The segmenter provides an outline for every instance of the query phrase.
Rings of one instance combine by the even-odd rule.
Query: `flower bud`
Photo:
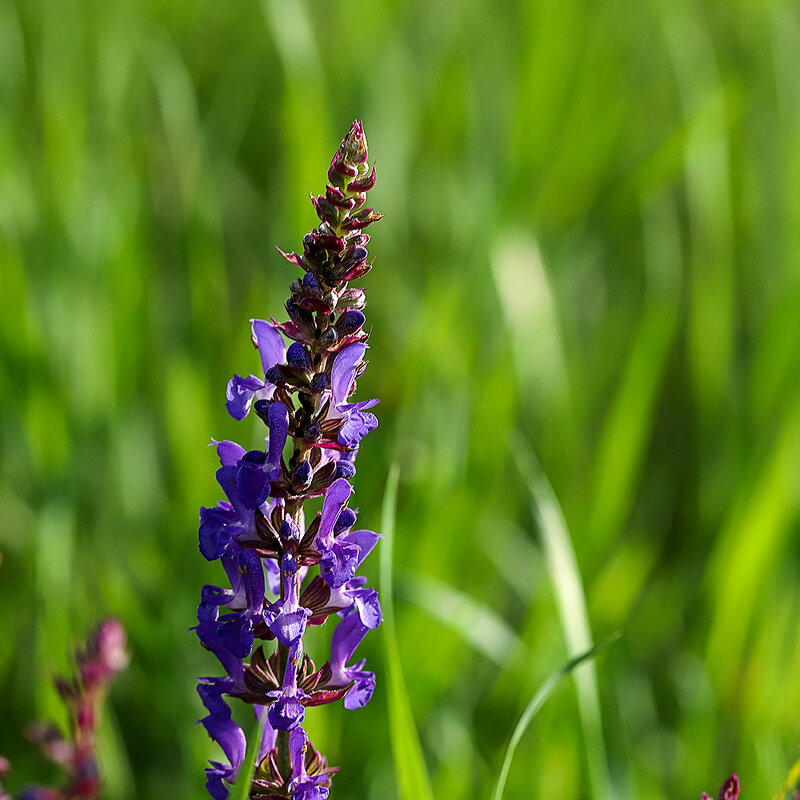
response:
[[[333,327],[327,327],[322,333],[319,338],[319,342],[323,348],[331,348],[338,340],[338,335],[336,331]]]
[[[317,373],[311,378],[310,388],[313,393],[321,393],[328,387],[329,383],[327,375],[324,373]]]
[[[298,493],[304,491],[311,483],[313,476],[313,469],[308,461],[302,461],[295,469],[292,476],[292,488]]]
[[[363,193],[372,189],[376,182],[376,168],[374,163],[372,169],[367,175],[358,178],[347,185],[347,191],[351,193]]]
[[[333,479],[344,478],[352,478],[356,473],[356,467],[352,462],[341,460],[336,461],[336,471]]]
[[[366,319],[364,314],[360,311],[353,309],[347,311],[341,315],[335,324],[335,328],[340,339],[358,331],[363,325]]]
[[[366,296],[364,291],[360,289],[348,289],[340,295],[338,302],[335,308],[336,311],[343,311],[349,309],[362,309],[366,304]]]
[[[309,442],[317,442],[322,436],[322,429],[320,423],[316,421],[314,421],[304,429],[303,438]]]
[[[269,411],[270,401],[265,399],[259,399],[254,402],[252,408],[257,415],[265,424],[269,424],[268,415]]]
[[[300,342],[295,342],[289,346],[287,353],[287,365],[293,368],[306,372],[312,369],[311,360],[307,350]]]
[[[300,530],[292,518],[288,516],[286,516],[280,526],[279,533],[280,538],[285,542],[295,541],[296,542],[300,540]]]

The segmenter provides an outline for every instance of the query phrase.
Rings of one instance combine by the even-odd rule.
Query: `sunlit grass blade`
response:
[[[266,714],[261,720],[257,719],[252,727],[248,742],[245,758],[236,781],[230,793],[230,800],[246,800],[250,796],[251,784],[256,767],[256,759],[266,719]]]
[[[510,654],[522,648],[524,644],[506,622],[489,607],[454,587],[428,576],[416,574],[405,576],[401,584],[407,587],[403,593],[435,619],[458,634],[464,642],[502,669],[507,668]]]
[[[568,652],[573,656],[591,648],[592,640],[584,592],[575,554],[564,516],[554,492],[531,448],[522,435],[518,432],[511,449],[519,470],[526,482],[531,496],[534,516],[537,522],[545,552],[545,559],[555,595]],[[602,729],[601,714],[597,680],[593,665],[587,664],[586,668],[575,673],[574,679],[585,740],[592,796],[603,800],[612,796]]]
[[[798,759],[791,768],[783,785],[780,791],[773,796],[770,800],[784,800],[788,793],[797,789],[798,785],[800,785],[800,759]]]
[[[384,538],[380,548],[380,573],[381,599],[384,617],[383,628],[388,680],[388,707],[390,734],[400,800],[433,800],[433,794],[404,679],[394,627],[392,576],[392,552],[399,472],[395,464],[390,471],[382,507],[382,531]]]
[[[619,637],[615,637],[593,647],[585,652],[568,660],[562,667],[550,675],[540,686],[531,699],[517,722],[507,747],[500,773],[492,800],[501,800],[514,753],[522,737],[538,712],[552,693],[561,679],[583,663],[592,659],[601,651],[605,649]]]

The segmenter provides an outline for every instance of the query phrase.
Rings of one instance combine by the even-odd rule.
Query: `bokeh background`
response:
[[[368,276],[372,358],[358,396],[380,396],[380,428],[364,443],[357,480],[360,521],[377,529],[390,465],[401,470],[393,548],[395,631],[407,696],[436,800],[490,797],[513,725],[540,681],[590,641],[622,636],[587,669],[562,682],[522,739],[509,775],[506,798],[653,800],[696,797],[738,769],[748,800],[771,797],[800,753],[800,58],[800,12],[793,0],[598,0],[446,1],[216,0],[0,0],[0,750],[15,764],[13,786],[52,775],[20,733],[32,717],[62,718],[50,679],[94,620],[114,613],[130,631],[132,664],[114,687],[102,739],[109,800],[203,798],[203,764],[216,750],[195,722],[202,713],[193,679],[217,669],[190,631],[201,584],[222,579],[196,547],[197,509],[219,499],[210,436],[258,442],[258,421],[235,423],[224,410],[228,376],[257,370],[247,319],[279,314],[293,272],[273,248],[294,249],[315,220],[308,193],[322,190],[329,159],[354,117],[363,118],[380,178],[370,200],[387,218],[372,229],[376,269]],[[307,719],[316,744],[344,769],[334,782],[335,799],[393,800],[405,766],[393,763],[390,732],[404,698],[389,707],[383,632],[362,645],[380,677],[373,703],[364,710],[312,709]],[[377,582],[380,558],[372,555],[365,570]]]

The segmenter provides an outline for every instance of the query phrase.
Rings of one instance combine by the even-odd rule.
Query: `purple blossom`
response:
[[[285,346],[278,330],[272,325],[264,320],[254,319],[252,323],[252,338],[254,345],[258,348],[265,377],[264,381],[251,374],[247,379],[236,375],[229,381],[226,394],[227,398],[226,406],[231,416],[238,420],[243,419],[249,412],[254,400],[259,399],[271,400],[276,386],[266,379],[266,373],[276,364],[280,363],[285,358]]]
[[[251,509],[246,507],[240,498],[237,478],[239,469],[237,465],[245,455],[245,450],[234,442],[223,441],[217,443],[217,449],[222,465],[216,472],[217,481],[228,499],[220,502],[213,508],[201,507],[199,533],[200,551],[209,560],[217,560],[227,551],[232,538],[253,533],[255,529],[254,517]]]
[[[354,577],[355,571],[377,542],[379,535],[367,530],[351,532],[347,530],[355,521],[355,513],[344,507],[353,489],[345,478],[335,480],[329,489],[324,501],[316,541],[316,546],[321,555],[320,562],[320,570],[322,575],[332,588],[339,587]],[[339,524],[341,517],[346,518]]]
[[[370,628],[362,622],[360,614],[351,613],[345,616],[340,622],[334,632],[331,643],[331,654],[330,665],[332,676],[328,684],[330,687],[345,686],[350,682],[354,682],[344,701],[345,708],[352,709],[363,707],[371,699],[375,686],[375,674],[363,669],[365,659],[351,666],[346,665]]]
[[[349,448],[356,447],[365,435],[376,428],[378,424],[377,417],[365,411],[380,402],[376,399],[348,404],[347,399],[353,391],[355,380],[363,363],[366,347],[365,343],[357,342],[346,346],[337,356],[333,366],[331,378],[331,390],[334,406],[345,422],[338,434],[338,443]]]

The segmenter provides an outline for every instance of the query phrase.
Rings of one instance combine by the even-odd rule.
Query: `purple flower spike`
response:
[[[371,698],[376,679],[363,662],[349,663],[365,634],[379,625],[382,618],[378,594],[356,572],[380,536],[369,530],[355,530],[356,512],[347,507],[356,470],[354,462],[363,438],[379,424],[370,410],[379,400],[355,400],[356,382],[365,370],[368,334],[365,290],[350,283],[371,271],[366,228],[382,216],[365,204],[376,179],[376,167],[370,167],[363,125],[356,119],[332,159],[324,192],[311,198],[320,223],[302,238],[302,252],[278,252],[301,273],[291,284],[283,321],[252,319],[252,340],[260,357],[260,372],[235,374],[226,387],[226,409],[236,420],[243,420],[251,411],[267,428],[266,446],[213,440],[221,466],[215,474],[226,499],[200,511],[199,547],[206,560],[220,560],[230,586],[203,586],[195,630],[203,646],[217,657],[225,674],[199,679],[197,690],[206,712],[203,724],[228,758],[207,769],[207,788],[214,800],[225,800],[240,768],[245,749],[243,732],[233,720],[229,700],[234,697],[251,705],[264,726],[249,795],[277,800],[328,800],[331,773],[336,772],[308,741],[301,726],[307,709],[342,700],[347,708],[361,707]],[[337,619],[329,662],[319,670],[304,653],[304,635],[309,625],[320,626],[331,616]],[[322,511],[312,518],[305,507],[306,500],[322,497]]]

